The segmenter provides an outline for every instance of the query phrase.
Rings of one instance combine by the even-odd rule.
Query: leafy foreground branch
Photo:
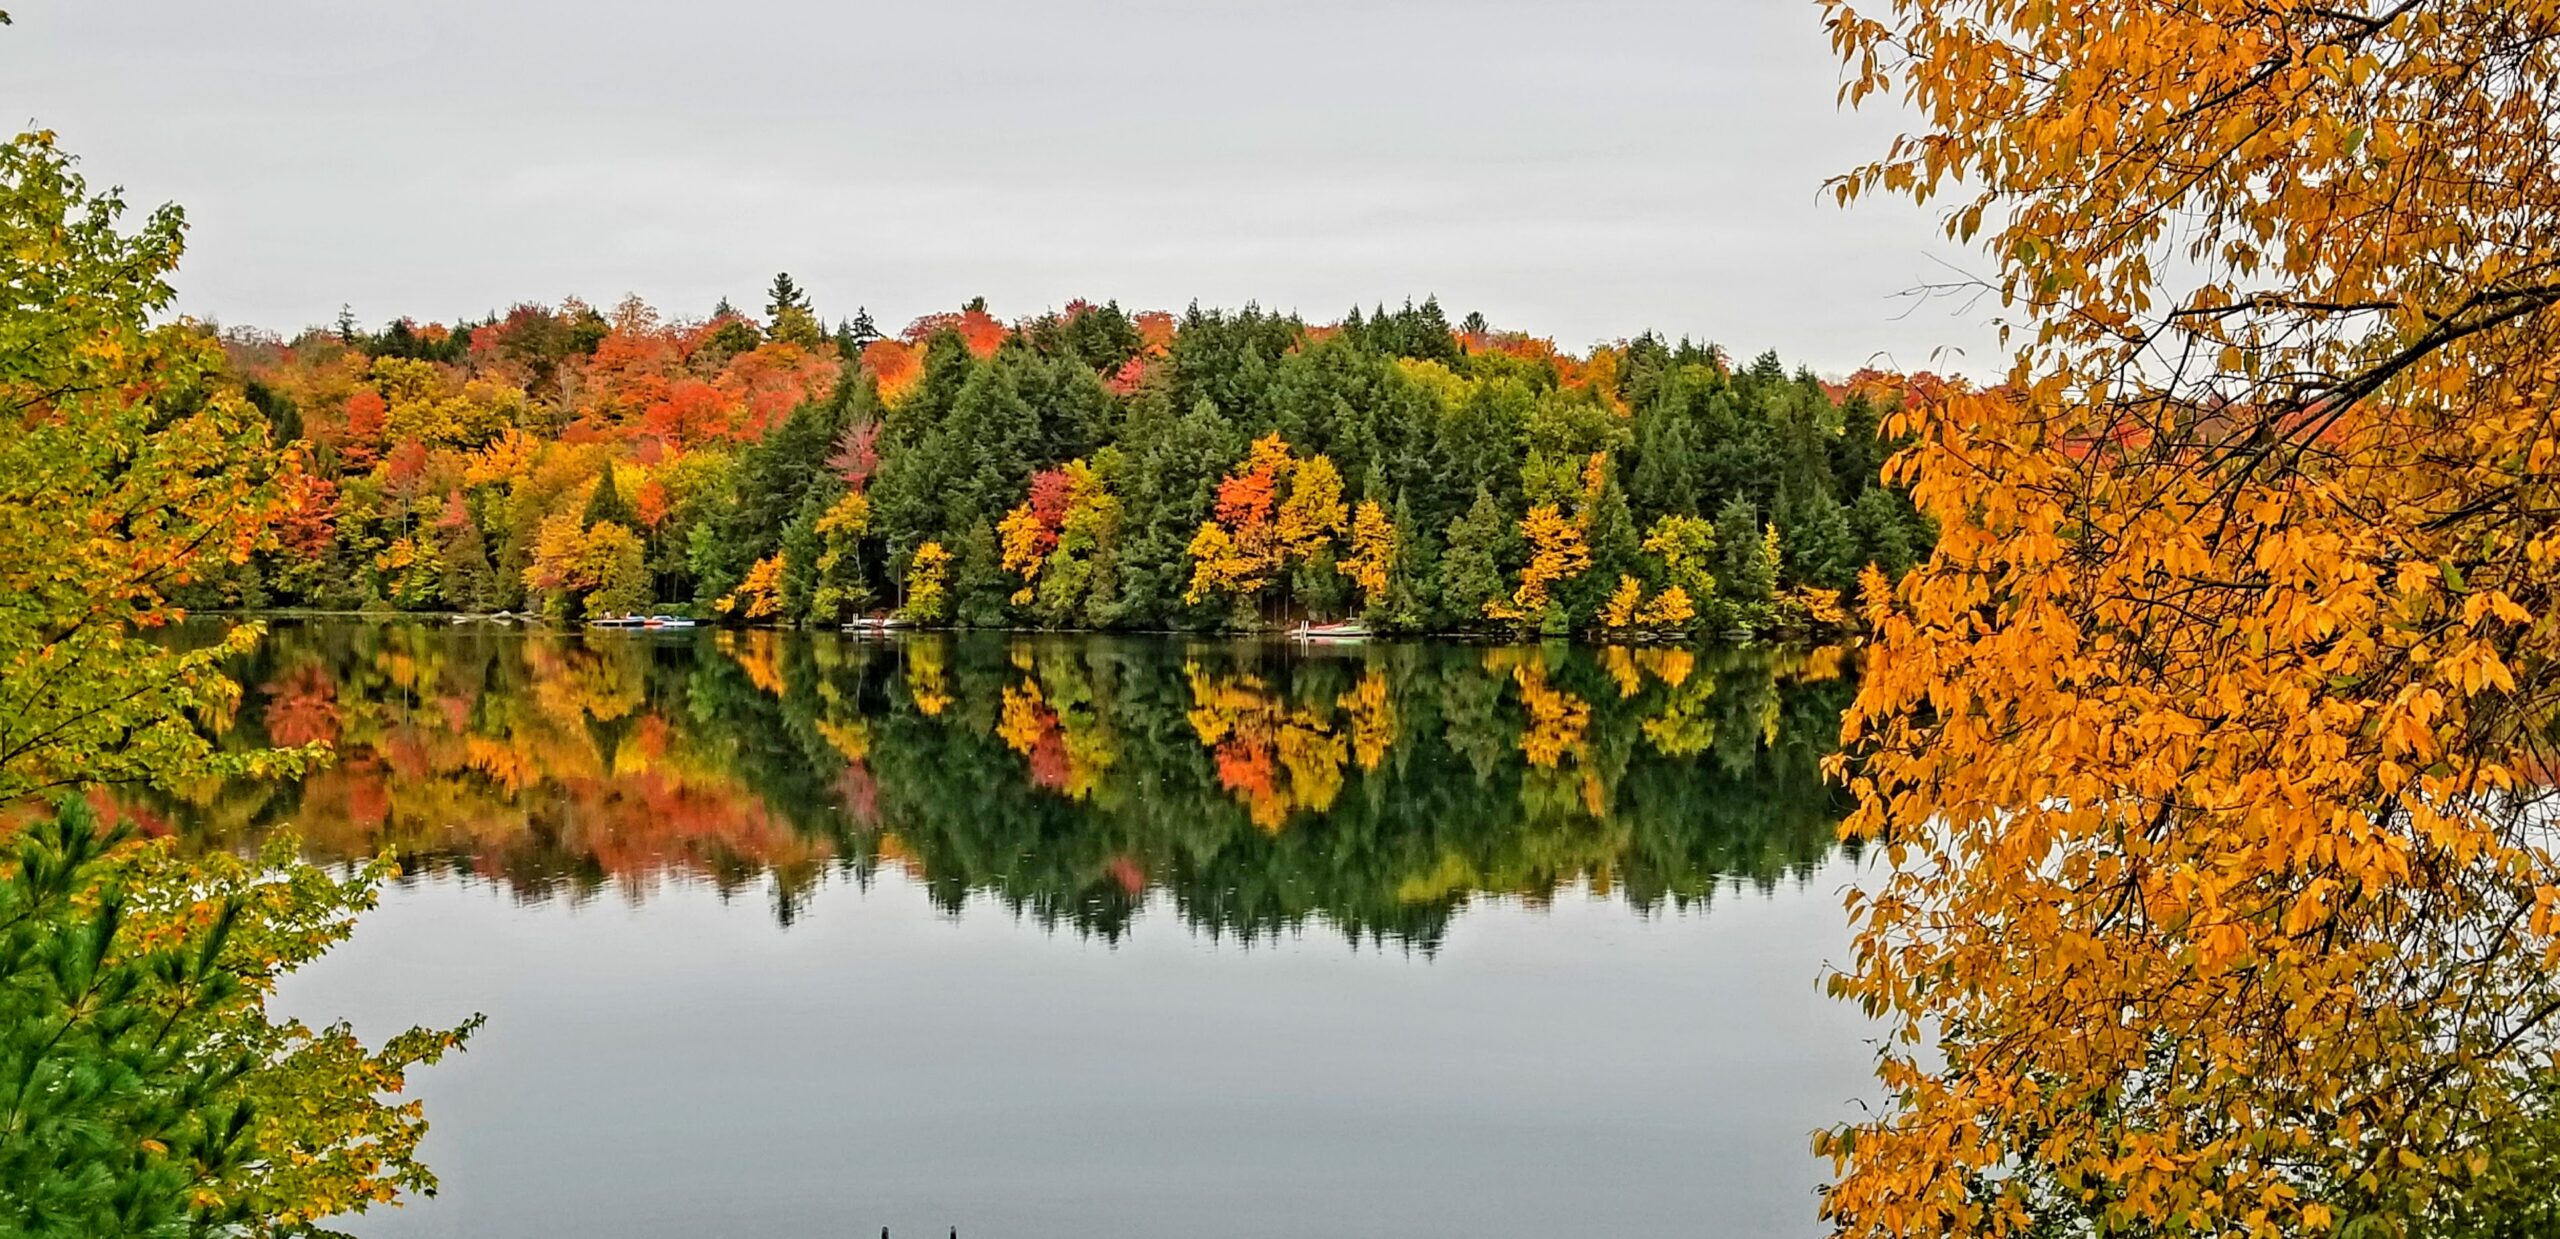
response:
[[[436,1179],[414,1156],[426,1124],[417,1101],[396,1101],[408,1070],[460,1046],[480,1020],[447,1030],[411,1029],[368,1051],[344,1023],[317,1030],[266,1012],[277,979],[343,940],[386,872],[379,863],[342,880],[290,860],[285,841],[257,863],[219,857],[180,860],[165,843],[136,843],[124,828],[104,831],[83,801],[65,800],[53,819],[21,830],[0,887],[0,1234],[35,1236],[320,1235],[316,1220],[433,1189]]]
[[[426,1125],[415,1101],[396,1101],[407,1070],[458,1046],[477,1021],[446,1031],[411,1030],[370,1051],[342,1024],[316,1030],[266,1013],[276,979],[342,941],[386,870],[377,864],[342,880],[295,862],[282,844],[254,862],[224,855],[188,859],[101,826],[82,800],[63,799],[50,820],[0,831],[0,1237],[320,1234],[316,1221],[434,1186],[414,1152]],[[258,640],[255,626],[239,626],[203,648],[181,649],[149,632],[184,617],[167,594],[242,563],[271,542],[299,461],[271,444],[264,418],[216,381],[220,358],[191,323],[153,324],[167,304],[184,234],[178,210],[165,206],[128,234],[116,193],[92,194],[48,133],[0,142],[0,811],[62,789],[297,774],[324,756],[319,747],[221,750],[211,740],[239,698],[220,665]]]
[[[1888,862],[1852,899],[1859,948],[1836,986],[1895,1030],[1881,1066],[1891,1105],[1823,1140],[1842,1172],[1825,1209],[1847,1236],[2517,1236],[2554,1234],[2554,1055],[2560,1055],[2560,714],[2560,337],[2547,277],[2560,261],[2560,184],[2548,152],[2560,101],[2560,6],[2545,0],[2382,0],[1828,2],[1852,97],[1907,96],[1930,127],[1836,184],[1839,194],[1953,195],[1949,235],[1986,240],[2018,352],[2002,388],[1931,392],[1889,425],[1912,441],[1888,468],[1941,530],[1928,563],[1867,599],[1876,639],[1847,730],[1859,808],[1847,827]]]

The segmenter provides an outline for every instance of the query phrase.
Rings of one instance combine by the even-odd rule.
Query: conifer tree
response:
[[[1814,489],[1794,505],[1789,519],[1781,525],[1789,556],[1789,576],[1796,581],[1822,588],[1845,591],[1851,588],[1863,563],[1847,512],[1827,487]]]
[[[1714,524],[1720,556],[1718,579],[1720,593],[1738,609],[1728,622],[1748,625],[1761,621],[1775,592],[1776,566],[1766,554],[1766,541],[1756,512],[1748,500],[1736,495],[1719,508]]]
[[[866,306],[858,306],[856,314],[844,331],[845,342],[850,346],[846,351],[848,356],[858,354],[862,348],[875,341],[880,340],[883,336]]]
[[[1913,566],[1916,559],[1903,502],[1883,486],[1873,486],[1861,493],[1851,506],[1849,516],[1857,555],[1862,565],[1872,563],[1889,577],[1898,577]]]
[[[636,532],[640,526],[636,511],[617,489],[614,466],[608,464],[600,470],[596,484],[581,520],[583,526],[589,528],[608,521]]]
[[[1466,514],[1448,527],[1446,548],[1440,559],[1440,592],[1445,619],[1452,625],[1478,627],[1486,621],[1486,605],[1502,599],[1508,594],[1504,565],[1513,537],[1513,522],[1507,518],[1489,490],[1481,487]]]
[[[1642,570],[1641,536],[1635,524],[1624,494],[1613,475],[1605,480],[1586,517],[1586,540],[1591,561],[1589,568],[1561,588],[1572,622],[1578,627],[1589,626],[1622,577],[1636,575]]]
[[[773,340],[814,348],[825,339],[805,290],[800,288],[787,273],[777,273],[769,290],[767,309],[767,334]]]

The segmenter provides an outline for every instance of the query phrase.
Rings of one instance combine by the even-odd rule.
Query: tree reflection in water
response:
[[[1581,885],[1644,909],[1704,903],[1722,887],[1803,878],[1830,851],[1843,801],[1818,773],[1852,686],[1842,650],[1383,644],[1296,650],[1266,642],[920,634],[882,642],[806,633],[561,634],[476,626],[282,622],[239,672],[248,690],[229,735],[236,744],[330,742],[337,762],[296,785],[240,783],[201,789],[148,810],[201,845],[237,847],[289,825],[317,857],[342,860],[391,848],[412,873],[470,871],[530,899],[641,898],[670,879],[771,891],[786,924],[816,883],[898,867],[952,911],[981,895],[1043,923],[1115,940],[1152,899],[1203,932],[1252,939],[1321,922],[1353,938],[1434,949],[1458,909],[1482,894],[1541,901]]]

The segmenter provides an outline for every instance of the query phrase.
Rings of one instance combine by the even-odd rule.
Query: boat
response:
[[[1362,641],[1371,635],[1370,629],[1355,620],[1320,625],[1302,622],[1288,632],[1291,640],[1313,643],[1346,643]]]
[[[841,625],[844,631],[860,633],[882,633],[907,626],[906,622],[893,616],[861,616]]]
[[[645,626],[651,628],[678,629],[689,629],[697,626],[697,621],[686,617],[671,615],[651,615],[645,621]]]
[[[616,615],[608,614],[590,618],[585,621],[585,626],[592,628],[638,628],[646,625],[645,617],[634,615]]]

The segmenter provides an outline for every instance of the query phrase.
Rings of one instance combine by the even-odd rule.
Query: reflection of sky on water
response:
[[[1843,953],[1835,860],[1806,882],[1650,916],[1577,888],[1544,907],[1482,899],[1458,914],[1436,953],[1353,948],[1323,929],[1246,946],[1211,938],[1158,906],[1140,914],[1117,945],[1021,918],[983,896],[952,916],[903,875],[817,889],[788,929],[769,915],[769,894],[671,884],[643,903],[527,904],[486,883],[440,876],[393,891],[347,947],[288,986],[288,1009],[349,1015],[369,1034],[484,1010],[493,1018],[470,1052],[418,1080],[435,1122],[427,1153],[446,1181],[443,1197],[356,1224],[364,1239],[862,1235],[1044,1236],[1565,1235],[1815,1235],[1808,1133],[1868,1090],[1855,1014],[1820,996],[1819,968]]]

